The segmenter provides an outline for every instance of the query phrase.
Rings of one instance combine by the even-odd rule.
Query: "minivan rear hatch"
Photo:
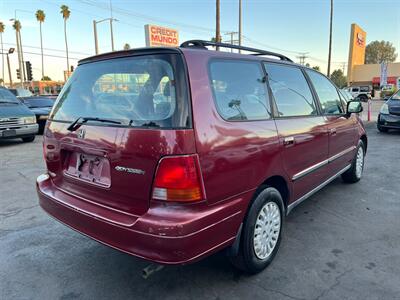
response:
[[[153,179],[160,158],[167,155],[175,155],[195,153],[195,146],[191,120],[188,81],[182,54],[177,49],[161,50],[121,52],[105,58],[101,56],[86,60],[80,63],[58,98],[50,115],[44,138],[44,150],[47,166],[54,185],[59,189],[83,201],[139,216],[148,210]]]

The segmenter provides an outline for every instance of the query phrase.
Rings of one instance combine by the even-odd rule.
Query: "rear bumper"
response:
[[[14,129],[12,130],[15,130],[15,133],[16,134],[3,136],[3,135],[6,130],[1,130],[0,133],[0,139],[5,139],[22,137],[34,135],[38,133],[38,124],[29,124],[31,125],[26,125],[22,127]]]
[[[37,190],[41,207],[54,218],[77,231],[111,247],[144,259],[164,264],[183,264],[192,262],[219,250],[233,243],[235,239],[243,217],[246,204],[244,194],[239,198],[230,200],[218,205],[198,207],[192,205],[176,206],[161,204],[155,204],[143,215],[138,217],[108,208],[103,207],[72,196],[56,188],[48,175],[40,175],[37,181]]]
[[[386,128],[400,129],[400,116],[389,114],[379,114],[378,117],[377,124],[379,127]]]

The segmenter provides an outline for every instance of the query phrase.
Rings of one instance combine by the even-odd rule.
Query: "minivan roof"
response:
[[[191,53],[195,53],[198,55],[203,55],[211,57],[230,58],[253,60],[259,61],[278,62],[284,64],[301,67],[306,69],[315,70],[309,67],[294,62],[285,56],[272,52],[252,48],[244,47],[242,48],[252,49],[264,52],[272,53],[267,56],[260,54],[255,55],[242,53],[236,53],[224,51],[215,51],[204,47],[190,46],[190,47],[183,45],[188,42],[184,42],[180,47],[146,47],[103,53],[85,58],[78,61],[78,65],[99,61],[117,58],[127,57],[135,55],[168,54],[183,54],[186,52]],[[269,56],[275,56],[278,55],[287,59],[280,59],[272,58]],[[213,43],[217,45],[220,44],[224,47],[231,44],[219,43]],[[213,44],[210,41],[206,43]]]

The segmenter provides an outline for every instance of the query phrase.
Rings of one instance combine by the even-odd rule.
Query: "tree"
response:
[[[5,26],[3,22],[0,22],[0,38],[1,48],[2,64],[2,83],[4,86],[4,77],[5,73],[4,68],[4,54],[3,39],[3,35],[5,28]]]
[[[37,10],[35,14],[36,18],[40,25],[40,35],[41,53],[42,71],[42,79],[44,76],[44,58],[43,51],[42,34],[42,24],[45,20],[45,14],[43,10]]]
[[[44,78],[43,76],[41,80],[44,81],[51,81],[51,78],[48,76],[44,76]]]
[[[320,67],[318,66],[314,66],[311,68],[317,71],[320,71]]]
[[[69,65],[68,48],[67,38],[66,23],[68,19],[69,18],[71,13],[68,6],[64,5],[61,5],[60,9],[61,9],[60,13],[62,14],[64,21],[64,32],[66,51],[67,67],[67,71],[70,71]]]
[[[130,44],[126,43],[125,43],[123,47],[124,50],[128,50],[131,49]]]
[[[397,56],[396,50],[392,43],[385,41],[381,40],[383,41],[374,41],[370,43],[366,46],[365,61],[366,64],[378,64],[382,62],[387,62],[385,63],[393,62],[396,60]]]
[[[347,79],[345,75],[344,77],[343,71],[340,69],[338,69],[333,71],[330,77],[333,82],[340,88],[344,88],[347,84]]]

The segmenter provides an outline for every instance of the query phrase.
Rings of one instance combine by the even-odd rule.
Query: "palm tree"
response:
[[[41,49],[42,67],[42,81],[44,77],[44,60],[43,51],[42,34],[42,24],[45,20],[45,14],[43,10],[37,10],[35,14],[36,18],[40,25],[40,39]]]
[[[68,50],[67,36],[66,27],[66,23],[68,19],[69,18],[71,13],[67,5],[61,5],[61,9],[60,13],[62,14],[64,21],[64,29],[65,43],[66,49],[67,67],[67,72],[70,71],[69,65]]]
[[[18,59],[20,74],[21,86],[23,82],[24,73],[22,64],[24,64],[21,61],[21,51],[20,36],[21,24],[19,20],[14,20],[13,27],[15,29],[16,33],[16,42],[18,55]]]
[[[5,28],[5,26],[3,22],[0,22],[0,41],[1,45],[2,67],[2,83],[4,86],[4,79],[5,81],[4,74],[4,53],[3,42],[3,38],[2,38]]]

